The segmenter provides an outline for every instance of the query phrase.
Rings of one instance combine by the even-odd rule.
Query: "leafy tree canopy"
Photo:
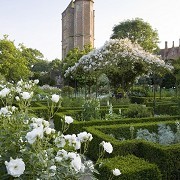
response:
[[[111,37],[111,39],[122,39],[126,38],[130,39],[133,43],[138,43],[143,49],[147,51],[152,52],[158,51],[158,47],[157,43],[159,42],[159,38],[158,35],[157,30],[154,30],[149,23],[145,22],[141,19],[140,18],[136,18],[131,20],[126,20],[122,22],[121,22],[113,27],[113,33]]]
[[[25,47],[23,44],[20,44],[21,52],[22,52],[22,56],[24,56],[28,62],[29,66],[30,67],[34,65],[34,64],[40,60],[41,60],[45,57],[43,55],[39,50]]]
[[[83,50],[78,49],[80,48],[75,48],[69,51],[67,55],[63,61],[62,62],[62,73],[64,76],[64,74],[68,68],[69,68],[75,65],[82,56],[87,54],[93,49],[91,45],[85,45],[83,49]],[[70,76],[65,78],[65,83],[72,84],[74,84],[74,81]],[[77,73],[76,76],[76,80],[78,79],[79,82],[83,81],[84,83],[84,80],[82,76],[82,73],[81,73]],[[78,74],[81,76],[79,77],[77,77]]]
[[[6,36],[5,34],[3,39],[0,39],[0,71],[3,76],[9,81],[15,81],[15,82],[21,79],[27,79],[30,75],[30,70],[28,66],[28,63],[26,59],[22,54],[20,49],[19,49],[15,46],[14,41],[9,40],[7,34]]]

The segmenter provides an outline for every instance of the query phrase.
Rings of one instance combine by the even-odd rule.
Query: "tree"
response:
[[[133,43],[137,43],[145,50],[152,52],[158,51],[158,47],[157,43],[159,42],[159,38],[158,35],[157,30],[153,30],[150,24],[146,22],[139,18],[135,18],[135,19],[123,21],[113,27],[113,35],[112,33],[111,39],[122,39],[126,38],[130,39]]]
[[[97,72],[106,73],[110,81],[114,81],[114,77],[116,77],[116,83],[120,84],[124,90],[127,90],[135,79],[141,75],[146,73],[154,73],[161,72],[161,75],[165,70],[170,71],[173,67],[165,63],[165,62],[156,55],[154,55],[149,52],[143,50],[137,43],[132,43],[129,39],[125,39],[112,39],[104,44],[105,45],[100,48],[92,51],[86,55],[82,56],[76,64],[72,67],[67,70],[65,76],[77,74],[77,70],[81,69],[83,74],[89,74],[92,76],[95,74],[100,74]],[[123,85],[124,81],[128,86]],[[123,82],[120,82],[122,78]]]
[[[180,87],[180,58],[178,59],[173,61],[172,63],[174,67],[173,74],[175,78],[176,93],[176,96],[178,96]]]
[[[35,63],[36,63],[40,60],[43,60],[44,56],[39,50],[25,47],[23,44],[21,44],[19,45],[22,53],[22,55],[25,59],[26,57],[26,59],[28,63],[29,67],[33,67]]]
[[[0,39],[0,70],[1,74],[5,77],[7,81],[14,81],[16,82],[21,79],[27,79],[30,75],[31,74],[30,70],[28,66],[28,63],[26,59],[22,54],[20,50],[21,49],[16,48],[13,41],[9,40],[7,34],[6,36],[5,34],[4,39]]]
[[[64,75],[65,73],[68,69],[69,68],[74,66],[82,56],[87,54],[92,50],[92,46],[90,45],[85,45],[83,49],[84,50],[77,49],[79,48],[75,48],[71,50],[70,50],[65,58],[62,62],[62,74]],[[74,89],[77,90],[77,83],[81,84],[81,85],[85,83],[85,80],[89,85],[93,83],[91,83],[92,78],[88,78],[91,76],[86,76],[86,78],[84,73],[82,73],[82,69],[80,68],[76,74],[72,77],[71,75],[64,77],[65,85],[69,85],[76,88]]]

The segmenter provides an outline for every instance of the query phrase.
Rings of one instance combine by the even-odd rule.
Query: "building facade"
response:
[[[84,47],[84,45],[86,45],[91,44],[93,48],[94,46],[94,11],[93,7],[94,1],[92,0],[72,0],[62,14],[62,59],[64,59],[69,51],[74,48],[79,48],[81,51]]]
[[[176,46],[174,46],[174,40],[172,44],[172,45],[173,46],[168,48],[168,43],[169,42],[165,41],[165,47],[164,49],[160,49],[160,53],[159,54],[161,55],[162,59],[166,61],[171,60],[176,60],[180,58],[180,39],[179,42],[179,46],[174,47]]]

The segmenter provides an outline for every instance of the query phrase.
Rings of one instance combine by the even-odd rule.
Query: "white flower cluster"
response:
[[[74,148],[76,150],[80,149],[81,148],[81,144],[84,143],[86,143],[92,140],[93,139],[92,134],[86,132],[82,132],[76,135],[75,134],[69,135],[64,135],[62,134],[56,137],[54,143],[55,141],[55,143],[58,148],[62,147],[66,147],[64,146],[67,145]]]
[[[93,161],[87,161],[84,155],[90,142],[93,138],[91,133],[86,132],[82,132],[78,134],[66,135],[61,132],[57,132],[52,128],[50,127],[50,123],[42,118],[32,117],[22,111],[24,106],[25,110],[28,106],[28,104],[32,98],[34,85],[38,83],[38,80],[32,81],[26,83],[21,80],[14,87],[12,84],[0,85],[0,98],[6,98],[11,96],[17,100],[20,108],[22,104],[22,109],[11,106],[5,106],[0,108],[0,118],[1,122],[0,124],[1,132],[0,130],[1,144],[2,144],[0,148],[1,152],[1,161],[3,161],[6,168],[2,168],[5,176],[9,175],[13,178],[30,179],[68,179],[72,177],[72,179],[82,179],[83,176],[90,172],[92,176],[95,171]],[[103,153],[107,152],[112,154],[113,148],[109,142],[102,142],[103,149]],[[54,94],[50,98],[51,104],[53,108],[58,105],[53,104],[60,102],[60,95]],[[70,116],[65,116],[63,122],[65,126],[65,130],[73,122],[73,118]],[[118,170],[115,169],[113,173],[115,176],[119,174]],[[76,153],[78,149],[80,153]],[[11,157],[8,155],[12,153]]]
[[[37,78],[36,80],[32,81],[34,80],[27,81],[29,82],[25,82],[22,80],[18,81],[17,84],[16,88],[15,89],[16,91],[19,95],[15,97],[18,102],[21,98],[24,100],[30,100],[28,99],[32,98],[33,94],[33,90],[34,86],[38,84],[39,82],[39,81]]]
[[[2,107],[0,110],[0,116],[4,116],[8,117],[12,115],[17,109],[15,106],[5,106],[7,107]]]
[[[49,122],[44,120],[41,118],[33,118],[31,119],[32,123],[30,124],[31,130],[31,131],[26,134],[26,138],[29,143],[32,144],[37,140],[37,138],[43,139],[45,133],[47,135],[54,134],[55,132],[55,130],[49,127]]]
[[[127,61],[132,64],[138,62],[143,62],[147,64],[148,66],[152,66],[162,67],[166,69],[171,70],[172,66],[165,64],[165,62],[159,57],[161,56],[154,55],[142,49],[138,44],[132,43],[129,39],[125,38],[126,39],[112,39],[106,42],[101,48],[97,49],[95,49],[87,54],[87,55],[82,56],[77,63],[73,66],[68,68],[65,73],[65,77],[70,75],[77,71],[80,67],[86,72],[98,70],[105,68],[103,67],[113,66],[117,66],[118,63],[123,60],[123,61]]]

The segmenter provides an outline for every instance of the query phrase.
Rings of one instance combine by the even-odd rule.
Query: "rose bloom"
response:
[[[52,101],[56,103],[58,102],[60,98],[59,95],[53,94],[51,98]]]
[[[20,100],[19,96],[17,96],[15,97],[16,101],[19,101]]]
[[[31,98],[31,94],[28,92],[22,92],[21,94],[23,99],[26,100],[30,99]]]
[[[41,140],[43,137],[43,128],[41,125],[40,127],[33,129],[30,133],[29,131],[26,135],[26,138],[30,144],[33,144],[36,140],[38,136]]]
[[[81,169],[82,164],[80,156],[77,154],[73,157],[73,158],[71,162],[71,166],[75,169],[76,172],[79,172]]]
[[[6,113],[7,115],[9,111],[8,111],[7,107],[2,107],[0,110],[0,114],[6,115]]]
[[[5,161],[5,163],[8,174],[14,177],[18,177],[22,175],[24,172],[25,168],[25,164],[22,159],[16,158],[18,159],[13,159],[11,157],[9,162]]]
[[[120,170],[115,168],[113,171],[113,175],[115,176],[119,176],[121,174]]]
[[[109,154],[112,153],[113,149],[113,148],[110,142],[104,142],[104,141],[101,143],[105,151],[109,153]]]
[[[73,118],[70,116],[65,116],[65,123],[70,124],[73,122]]]
[[[5,88],[0,91],[0,95],[1,97],[5,97],[10,93],[10,89],[9,88]]]
[[[39,82],[38,78],[37,80],[36,78],[34,81],[35,84],[38,84]]]

